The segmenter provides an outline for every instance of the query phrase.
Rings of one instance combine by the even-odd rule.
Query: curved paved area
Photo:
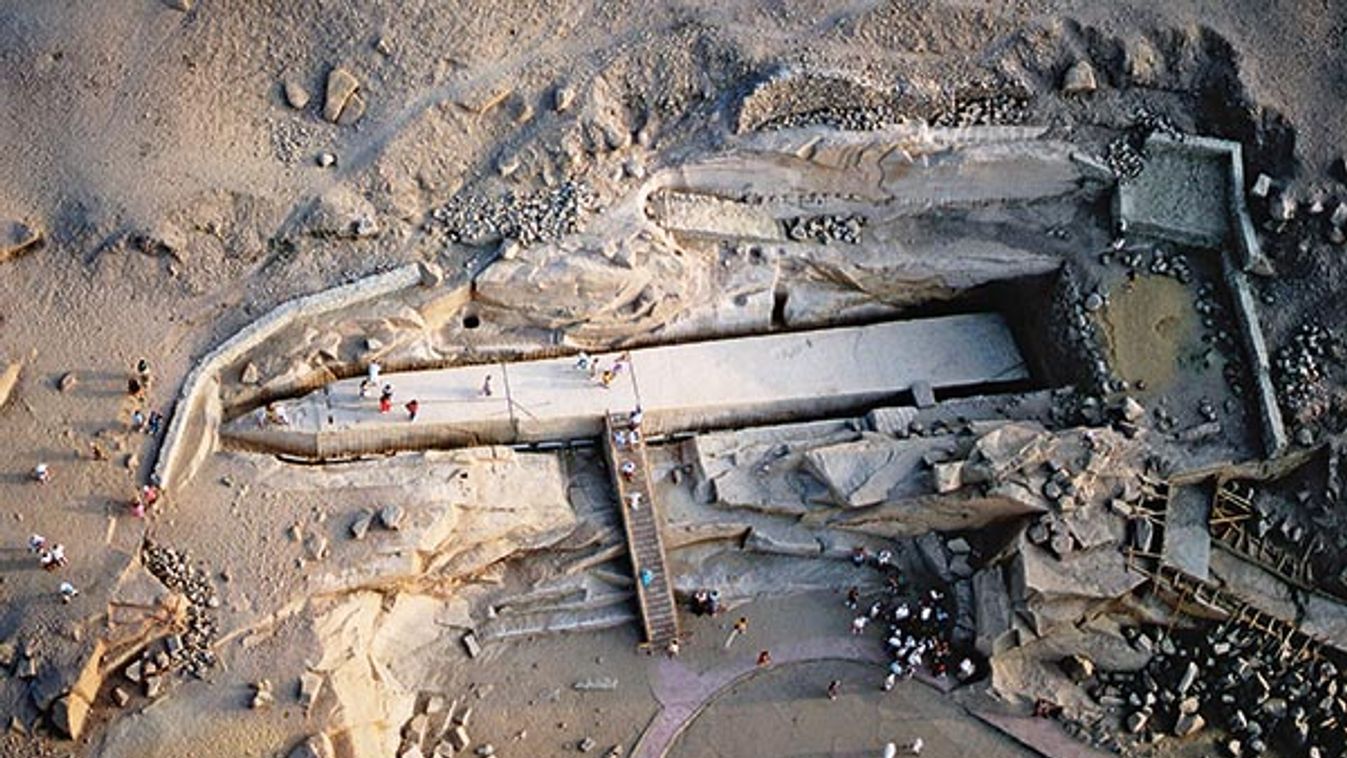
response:
[[[722,664],[704,672],[697,672],[679,659],[663,658],[657,668],[650,686],[662,708],[645,732],[632,754],[634,758],[660,758],[665,755],[683,729],[720,693],[736,683],[754,676],[786,665],[809,661],[846,660],[872,663],[878,666],[885,663],[882,647],[869,637],[823,637],[800,641],[772,650],[773,663],[771,667],[759,668],[756,664],[757,650],[744,646]]]

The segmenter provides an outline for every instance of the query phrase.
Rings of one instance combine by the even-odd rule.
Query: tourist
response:
[[[359,387],[358,394],[361,399],[367,399],[374,385],[366,378],[361,380]]]
[[[889,742],[885,744],[882,754],[882,758],[896,758],[898,751],[897,745],[893,742]]]
[[[649,587],[653,580],[654,576],[652,571],[648,568],[642,568],[638,574],[640,582],[642,587]]]
[[[47,544],[47,539],[39,534],[34,533],[30,537],[28,543],[28,548],[31,553],[39,553],[43,551]]]
[[[158,486],[151,484],[146,484],[140,489],[138,497],[138,502],[143,504],[145,510],[151,508],[158,503],[161,493]]]
[[[150,382],[151,378],[149,365],[147,359],[141,358],[137,361],[136,372],[142,384],[148,386]]]
[[[869,620],[867,616],[858,616],[853,619],[851,626],[851,633],[854,635],[860,635],[864,630]]]
[[[412,399],[404,406],[408,414],[408,421],[415,421],[419,408],[419,403],[416,399]]]
[[[642,496],[640,492],[634,492],[629,495],[630,508],[633,512],[639,510]]]
[[[138,432],[144,429],[146,422],[145,414],[140,410],[138,409],[133,412],[131,419],[131,425],[133,430]]]
[[[487,399],[493,395],[492,384],[492,374],[487,374],[484,379],[480,389],[480,396]]]
[[[748,626],[748,619],[745,617],[739,617],[734,623],[724,645],[725,650],[730,648],[730,647],[738,637],[746,633]]]
[[[673,658],[677,657],[680,651],[680,645],[677,638],[670,640],[666,647],[666,652],[669,658]]]
[[[876,559],[877,566],[886,567],[892,565],[892,551],[885,549],[878,551]]]
[[[160,431],[165,417],[159,411],[151,411],[148,418],[146,429],[146,433],[152,436],[156,436]]]
[[[961,660],[958,669],[958,678],[962,681],[967,681],[973,677],[976,673],[976,666],[970,658],[966,657]]]
[[[280,426],[288,426],[290,422],[287,411],[283,405],[279,405],[275,403],[268,403],[265,407],[265,414],[267,423]]]
[[[870,552],[863,546],[854,548],[852,557],[853,566],[860,567],[864,566],[867,561]]]
[[[624,460],[620,467],[620,473],[624,480],[631,481],[634,477],[636,470],[636,464],[630,460]]]
[[[897,677],[897,673],[890,671],[884,678],[882,686],[882,690],[886,692],[892,690],[896,684]]]
[[[876,619],[881,611],[882,607],[880,602],[874,602],[870,608],[868,615],[871,620]]]
[[[367,368],[367,374],[365,380],[371,388],[379,386],[382,367],[377,361],[371,361]],[[361,384],[363,389],[364,383]]]
[[[611,385],[616,378],[616,373],[609,369],[604,369],[599,376],[599,384],[605,389],[610,389]]]
[[[643,418],[643,411],[639,405],[629,414],[629,425],[632,429],[636,430],[640,429]]]
[[[593,359],[587,352],[582,351],[577,355],[577,360],[575,364],[575,368],[580,371],[588,373]]]
[[[67,565],[68,561],[65,555],[64,547],[62,544],[56,543],[49,549],[42,552],[39,557],[40,564],[43,569],[49,571],[54,571]]]
[[[623,351],[614,362],[612,369],[611,369],[615,377],[621,374],[626,368],[630,366],[631,360],[630,351]]]
[[[764,649],[759,654],[757,658],[756,665],[759,667],[766,667],[771,665],[772,661],[770,653],[768,650]]]
[[[845,602],[845,606],[850,609],[855,609],[858,607],[859,597],[859,590],[857,586],[851,586],[847,592],[847,597]]]
[[[641,442],[641,431],[636,428],[629,429],[628,440],[631,446],[634,448],[639,446]]]
[[[39,462],[34,468],[32,472],[32,478],[39,483],[44,484],[49,482],[51,476],[48,464],[44,462]]]
[[[63,581],[59,587],[60,594],[62,603],[68,604],[72,599],[80,594],[73,584],[67,581]]]
[[[920,755],[924,747],[924,741],[922,738],[918,737],[904,747],[904,753],[912,755]]]
[[[393,388],[391,384],[385,384],[382,389],[379,401],[379,413],[384,414],[388,413],[391,409],[391,405],[393,396]]]
[[[840,692],[841,682],[840,680],[834,679],[829,684],[827,690],[827,695],[830,700],[836,700]]]
[[[128,378],[127,387],[128,394],[134,398],[140,399],[143,398],[144,387],[140,381],[134,377]]]

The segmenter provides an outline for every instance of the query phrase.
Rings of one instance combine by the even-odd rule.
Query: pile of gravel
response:
[[[515,240],[525,247],[556,240],[578,231],[582,212],[594,209],[597,199],[592,190],[583,182],[567,181],[557,187],[520,195],[511,191],[494,198],[477,195],[459,195],[448,203],[432,211],[432,228],[439,227],[450,241],[472,245],[485,245],[505,239]]]
[[[214,611],[221,603],[205,570],[191,565],[189,554],[149,542],[142,553],[145,567],[168,588],[183,595],[187,599],[186,628],[176,639],[167,652],[174,670],[181,669],[201,678],[218,662],[211,648],[218,631]]]

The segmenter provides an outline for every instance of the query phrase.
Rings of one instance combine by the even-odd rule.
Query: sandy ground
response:
[[[38,571],[20,549],[31,531],[66,543],[73,565],[63,576],[96,595],[103,550],[134,550],[146,528],[119,509],[148,470],[153,442],[125,428],[134,404],[124,394],[125,377],[139,357],[148,358],[157,378],[144,408],[165,410],[194,358],[280,300],[422,256],[418,226],[427,209],[494,172],[500,145],[531,136],[566,118],[549,110],[555,86],[603,70],[669,107],[664,119],[697,118],[746,71],[778,59],[864,67],[875,61],[926,87],[942,65],[961,77],[980,66],[1015,73],[1046,91],[1056,86],[1045,73],[1071,50],[1092,46],[1109,55],[1213,31],[1214,58],[1234,61],[1255,108],[1251,127],[1222,119],[1225,92],[1181,92],[1199,129],[1266,139],[1251,155],[1252,169],[1341,195],[1341,177],[1328,173],[1347,127],[1343,62],[1347,7],[1329,2],[1091,2],[609,3],[277,2],[230,3],[201,0],[186,14],[155,0],[116,0],[91,4],[0,2],[0,219],[26,219],[46,232],[46,247],[0,266],[0,358],[25,362],[19,388],[0,414],[5,463],[0,482],[6,525],[0,637],[10,638],[20,624],[56,635],[96,620],[97,607],[54,603],[55,579]],[[283,528],[312,517],[312,502],[274,502],[266,519],[228,505],[238,494],[221,485],[219,493],[175,505],[148,528],[242,578],[230,594],[302,596],[302,573],[280,570],[296,558]],[[232,655],[213,685],[187,683],[232,716],[189,738],[238,745],[233,754],[267,754],[290,729],[261,728],[234,712],[250,681],[269,669],[298,670],[299,633]],[[1341,256],[1317,243],[1280,261],[1288,275],[1265,286],[1280,303],[1267,322],[1273,348],[1309,313],[1340,324]],[[335,187],[351,187],[371,198],[383,231],[368,240],[319,239],[303,234],[301,220],[316,197]],[[622,661],[638,682],[648,662],[630,653],[631,631],[521,644],[520,659],[550,663],[549,652]],[[320,120],[321,86],[329,67],[351,66],[369,94],[370,110],[356,127],[339,127]],[[718,723],[741,707],[768,720],[775,709],[757,691],[764,678],[712,708],[679,748],[726,740]],[[641,710],[639,697],[620,728],[604,717],[529,730],[547,752],[600,727],[614,744],[631,739]],[[505,109],[479,116],[459,104],[512,88],[535,115],[523,123]],[[499,685],[514,698],[566,686],[570,665]],[[303,84],[315,101],[300,111],[284,105],[281,84],[287,76]],[[1134,102],[1127,94],[1101,93],[1102,112],[1120,123]],[[497,723],[483,709],[482,729],[503,746],[514,734],[501,707]],[[804,694],[816,670],[782,669],[781,687]],[[1071,106],[1051,106],[1044,117],[1064,132],[1074,132]],[[892,706],[863,700],[883,724],[908,728]],[[24,476],[40,460],[53,464],[54,481],[38,487]],[[938,720],[960,721],[915,695],[911,706]],[[35,754],[44,749],[10,736],[6,754]],[[338,158],[330,170],[313,163],[322,150]],[[79,381],[68,393],[56,386],[68,371]],[[32,706],[20,705],[15,715],[30,723]],[[832,745],[806,743],[817,754]]]

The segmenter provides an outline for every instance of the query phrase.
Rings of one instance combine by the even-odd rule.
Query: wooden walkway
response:
[[[632,430],[626,414],[606,414],[604,448],[617,493],[634,574],[647,646],[663,649],[679,637],[678,617],[661,534],[662,520],[654,495],[649,466],[643,441],[618,445],[615,434],[630,435]],[[623,465],[628,463],[627,474],[623,473]]]

